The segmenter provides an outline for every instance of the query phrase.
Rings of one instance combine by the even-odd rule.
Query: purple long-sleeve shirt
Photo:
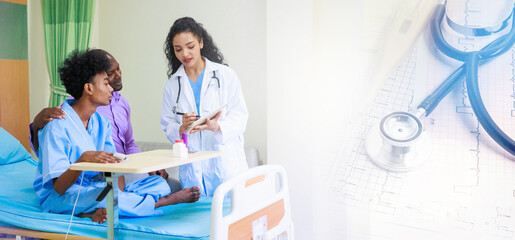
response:
[[[112,136],[117,152],[125,154],[130,154],[137,153],[141,152],[135,143],[133,135],[133,131],[132,126],[130,119],[130,108],[127,100],[118,92],[113,92],[111,102],[109,105],[103,106],[99,106],[96,111],[100,113],[103,116],[110,120],[112,131]],[[32,148],[37,156],[39,157],[39,149],[34,149],[34,146],[32,144],[32,131],[29,131],[31,135],[30,136],[30,143]],[[30,130],[32,127],[32,122],[29,126]]]

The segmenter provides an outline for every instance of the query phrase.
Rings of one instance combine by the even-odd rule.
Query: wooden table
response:
[[[193,153],[189,153],[186,158],[181,158],[172,156],[172,150],[164,149],[156,150],[128,155],[128,159],[120,163],[107,163],[109,164],[83,162],[70,165],[70,170],[93,171],[103,172],[106,179],[106,185],[112,189],[107,195],[106,210],[107,208],[107,239],[110,240],[115,239],[114,232],[114,228],[118,223],[118,201],[117,197],[118,185],[117,177],[130,173],[145,173],[177,166],[201,160],[217,157],[222,155],[221,152],[213,151],[206,151]]]

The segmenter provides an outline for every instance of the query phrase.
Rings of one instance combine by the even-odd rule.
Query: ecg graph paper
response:
[[[419,169],[406,173],[395,173],[386,171],[376,166],[369,160],[364,147],[365,138],[372,125],[376,127],[382,117],[394,111],[407,111],[412,109],[459,65],[427,47],[429,42],[433,45],[426,32],[419,40],[412,53],[387,81],[364,116],[353,126],[351,132],[346,134],[327,179],[327,188],[321,210],[325,223],[321,228],[323,238],[353,239],[515,239],[515,159],[497,145],[480,126],[469,104],[465,83],[460,83],[440,104],[429,117],[423,120],[425,129],[431,138],[433,147],[430,158]],[[515,138],[515,47],[506,53],[480,67],[479,78],[481,93],[486,106],[495,122],[511,137]],[[472,39],[456,37],[457,47],[464,49],[477,47]],[[330,222],[326,219],[339,219]]]

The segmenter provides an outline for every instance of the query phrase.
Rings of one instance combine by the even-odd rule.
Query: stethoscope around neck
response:
[[[178,88],[178,92],[175,105],[172,109],[172,111],[174,114],[183,115],[184,113],[180,111],[179,105],[179,101],[182,89],[181,86],[181,76],[177,76]],[[221,88],[220,81],[218,77],[216,75],[216,71],[212,71],[213,75],[212,74],[211,80],[215,79],[217,82],[217,86],[219,91],[220,91]],[[221,96],[220,92],[219,93],[219,101],[218,105],[221,105]],[[208,91],[211,84],[208,84]]]
[[[443,98],[452,90],[462,77],[466,76],[466,83],[469,100],[475,115],[482,126],[491,138],[500,146],[512,155],[515,155],[515,141],[500,129],[492,119],[482,101],[478,85],[478,69],[480,62],[500,55],[509,50],[515,41],[515,7],[508,19],[511,17],[511,27],[510,32],[496,39],[478,51],[466,52],[458,50],[449,45],[443,37],[440,24],[445,14],[445,7],[441,3],[436,9],[431,25],[431,32],[436,46],[442,53],[451,58],[464,62],[464,64],[454,71],[447,79],[422,101],[415,113],[403,112],[394,112],[385,116],[380,123],[378,129],[370,129],[365,142],[365,147],[368,155],[375,164],[389,171],[402,172],[409,171],[417,167],[429,157],[432,150],[431,142],[424,130],[420,119],[429,115]]]

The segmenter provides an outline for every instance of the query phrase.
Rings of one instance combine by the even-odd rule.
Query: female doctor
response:
[[[205,115],[225,104],[228,104],[220,113],[188,132],[188,145],[189,151],[221,151],[223,156],[179,166],[179,178],[183,188],[198,186],[202,195],[212,196],[218,185],[248,168],[245,157],[243,134],[245,130],[248,117],[248,112],[237,75],[232,69],[223,64],[223,57],[210,36],[200,23],[189,17],[184,17],[175,21],[170,30],[165,43],[165,53],[168,60],[169,69],[168,73],[169,79],[164,88],[163,104],[161,114],[161,126],[167,137],[172,143],[179,138],[199,116]]]

